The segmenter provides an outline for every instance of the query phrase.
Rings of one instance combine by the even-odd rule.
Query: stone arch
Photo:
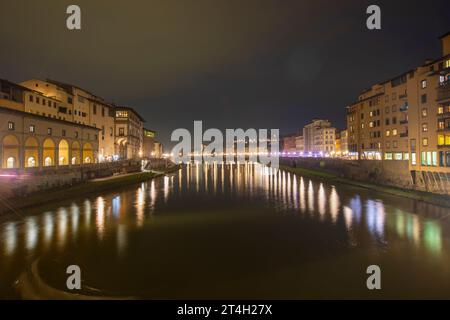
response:
[[[20,146],[19,141],[17,137],[13,135],[6,135],[2,140],[2,167],[5,168],[19,168],[20,164],[19,163],[19,150]]]
[[[58,155],[59,157],[58,161],[59,165],[68,165],[69,163],[69,145],[67,141],[63,139],[59,142],[58,149]]]
[[[83,163],[89,164],[90,163],[94,163],[94,153],[92,145],[88,142],[83,145]]]
[[[54,166],[55,164],[55,145],[54,141],[50,138],[48,138],[44,140],[43,145],[43,166]]]
[[[24,165],[26,168],[33,167],[37,167],[39,164],[39,145],[38,140],[34,137],[28,137],[25,142],[24,147]]]
[[[72,152],[71,164],[74,165],[78,165],[80,164],[81,152],[80,144],[78,141],[74,141],[72,144],[71,150]]]

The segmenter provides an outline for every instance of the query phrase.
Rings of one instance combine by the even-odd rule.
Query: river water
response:
[[[325,181],[308,179],[283,171],[248,163],[239,165],[187,165],[174,174],[122,189],[10,213],[0,218],[0,298],[30,297],[30,290],[37,297],[46,298],[46,292],[40,293],[42,286],[31,289],[24,285],[22,276],[35,262],[40,281],[60,292],[66,290],[66,268],[70,265],[80,266],[83,292],[91,295],[142,298],[427,298],[450,298],[450,209],[346,185],[334,185]],[[367,290],[368,265],[378,265],[381,270],[381,290]]]

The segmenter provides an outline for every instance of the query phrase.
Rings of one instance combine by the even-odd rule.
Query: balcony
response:
[[[408,105],[403,105],[398,109],[402,112],[404,112],[408,111],[409,107]]]
[[[445,144],[447,145],[440,145],[436,146],[438,147],[438,149],[450,148],[450,144]]]
[[[436,131],[438,132],[450,132],[450,126],[446,126],[448,127],[441,128]]]
[[[401,94],[399,95],[399,99],[406,99],[407,98],[407,94],[405,93],[406,94]]]
[[[400,133],[400,137],[403,138],[408,137],[408,132],[402,132],[404,133]]]
[[[448,112],[439,113],[438,112],[437,117],[442,119],[449,118],[450,118],[450,111],[446,111]]]
[[[408,124],[408,119],[403,119],[405,120],[400,120],[399,123],[403,125],[404,124]]]
[[[449,80],[442,82],[437,89],[437,101],[439,102],[443,102],[450,101],[450,80]]]

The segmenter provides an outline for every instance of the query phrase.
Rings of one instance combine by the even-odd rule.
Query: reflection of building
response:
[[[143,124],[145,120],[134,110],[132,108],[120,106],[115,106],[114,112],[115,120],[115,146],[116,150],[115,152],[120,158],[125,159],[137,158],[143,156]]]
[[[328,120],[324,120],[314,119],[310,124],[306,125],[303,129],[304,144],[304,148],[305,152],[319,153],[330,154],[334,154],[335,144],[335,129]]]
[[[94,163],[98,152],[98,129],[89,126],[76,124],[61,120],[40,115],[33,114],[8,108],[0,107],[0,114],[1,168],[21,168],[51,166],[74,165],[78,165],[84,163]]]
[[[450,32],[441,37],[443,52],[441,58],[434,60],[427,60],[420,66],[412,69],[394,78],[374,84],[371,88],[361,93],[357,101],[347,107],[347,125],[349,133],[349,151],[364,159],[407,160],[414,180],[417,172],[421,172],[421,179],[435,183],[440,180],[440,173],[450,173],[450,161]]]

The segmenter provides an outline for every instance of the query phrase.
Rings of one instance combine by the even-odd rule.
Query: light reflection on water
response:
[[[342,186],[329,185],[325,182],[320,182],[297,176],[288,172],[254,164],[224,165],[215,163],[211,165],[203,164],[187,165],[175,175],[171,175],[140,184],[133,188],[104,194],[98,197],[80,200],[61,207],[40,212],[38,207],[22,221],[8,221],[0,225],[0,233],[1,245],[0,258],[3,263],[9,263],[4,259],[17,257],[26,253],[27,257],[34,256],[41,256],[55,247],[62,251],[68,243],[76,242],[81,236],[95,234],[96,241],[103,242],[106,237],[115,239],[117,257],[125,257],[129,246],[129,232],[144,228],[146,223],[150,223],[154,216],[169,211],[173,212],[200,208],[205,199],[215,199],[226,208],[227,203],[240,202],[244,204],[254,203],[273,210],[278,214],[296,214],[305,219],[311,219],[319,224],[330,224],[348,233],[348,246],[355,246],[361,242],[360,232],[366,230],[373,239],[374,246],[385,246],[394,241],[409,241],[415,248],[424,250],[432,257],[439,258],[445,251],[449,236],[447,219],[438,219],[441,213],[445,213],[447,209],[429,205],[424,210],[408,204],[409,200],[398,206],[389,202]]]

